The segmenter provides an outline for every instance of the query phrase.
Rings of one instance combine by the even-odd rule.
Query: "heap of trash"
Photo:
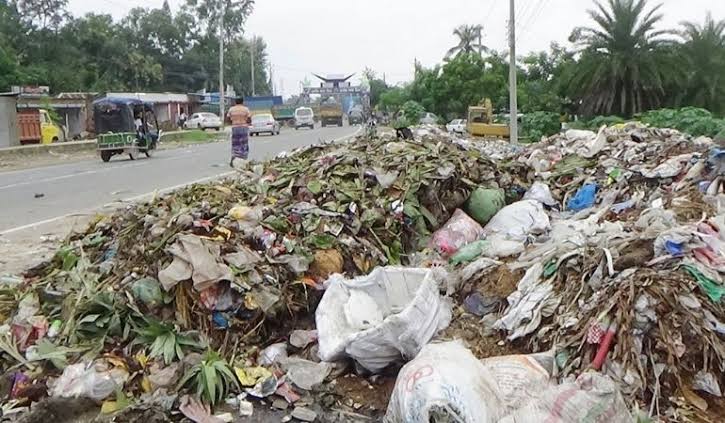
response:
[[[264,163],[248,163],[233,179],[185,188],[95,220],[84,233],[73,234],[50,262],[28,270],[22,278],[3,280],[0,300],[4,414],[34,422],[71,400],[82,412],[98,412],[117,421],[272,421],[501,422],[542,421],[711,421],[725,409],[721,390],[725,381],[725,240],[724,151],[711,138],[692,138],[676,131],[626,124],[594,132],[570,130],[529,146],[514,146],[502,141],[463,139],[432,128],[418,128],[410,141],[385,135],[303,148]]]

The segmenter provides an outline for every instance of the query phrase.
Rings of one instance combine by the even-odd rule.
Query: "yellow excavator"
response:
[[[468,133],[474,136],[505,138],[509,139],[510,133],[508,124],[501,124],[493,123],[493,110],[491,100],[486,98],[479,106],[470,106],[468,110],[467,129]]]

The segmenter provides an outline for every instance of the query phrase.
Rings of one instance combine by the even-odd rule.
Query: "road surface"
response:
[[[83,213],[115,202],[132,200],[152,192],[210,179],[218,175],[230,172],[230,143],[226,141],[192,146],[169,150],[158,150],[152,159],[141,158],[133,162],[125,156],[116,156],[108,163],[103,163],[100,158],[84,161],[41,168],[0,173],[0,197],[2,201],[2,212],[0,216],[0,235],[7,234],[64,216]],[[257,160],[272,158],[279,153],[319,142],[342,138],[355,132],[356,128],[348,127],[329,127],[310,130],[283,130],[279,136],[261,136],[250,137],[250,158]]]

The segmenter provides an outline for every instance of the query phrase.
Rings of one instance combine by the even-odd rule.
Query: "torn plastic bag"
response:
[[[573,197],[568,200],[567,207],[568,210],[579,211],[587,209],[593,206],[596,200],[596,195],[598,187],[596,184],[590,183],[582,185]]]
[[[196,290],[201,291],[223,280],[233,281],[233,275],[231,270],[227,265],[220,263],[220,244],[204,239],[192,234],[183,234],[178,236],[176,241],[168,250],[174,257],[173,262],[158,273],[158,278],[164,289],[168,291],[181,281],[192,279]]]
[[[538,328],[543,317],[551,316],[558,305],[561,299],[555,296],[553,286],[550,281],[543,282],[540,280],[543,274],[543,266],[540,261],[529,268],[518,284],[517,290],[508,296],[509,307],[495,324],[493,328],[509,331],[507,339],[512,340],[528,335]]]
[[[642,165],[632,167],[632,170],[640,172],[645,178],[672,178],[680,174],[688,163],[692,160],[694,154],[690,153],[688,154],[684,154],[672,157],[657,166],[653,169],[647,169]]]
[[[118,385],[113,376],[111,371],[100,372],[96,370],[95,366],[91,365],[87,368],[87,363],[78,363],[65,368],[62,375],[57,379],[50,394],[56,397],[89,398],[100,401],[106,398],[114,392]]]
[[[429,245],[446,258],[454,254],[462,247],[483,237],[483,228],[473,219],[460,209],[456,209],[451,218],[447,221],[445,225],[433,234]]]
[[[556,364],[553,355],[549,353],[493,357],[479,361],[458,341],[427,345],[416,358],[405,366],[399,373],[384,421],[388,423],[427,423],[431,421],[441,421],[461,423],[516,422],[532,423],[536,422],[577,423],[590,420],[597,421],[597,417],[607,416],[608,421],[620,422],[633,421],[617,385],[609,378],[593,372],[583,374],[575,381],[569,381],[557,385],[550,380]]]
[[[497,213],[485,227],[484,231],[487,235],[496,234],[500,234],[511,240],[525,241],[529,235],[540,234],[545,232],[550,229],[550,220],[541,203],[535,200],[521,200],[505,207]]]
[[[521,242],[506,239],[499,235],[495,235],[486,239],[473,242],[461,248],[449,261],[453,264],[467,263],[473,261],[479,257],[500,258],[512,256],[520,253],[524,251],[525,245]]]
[[[542,182],[538,181],[533,183],[531,187],[527,190],[523,197],[523,200],[534,200],[538,201],[544,205],[551,207],[557,206],[559,204],[554,199],[551,193],[549,186]]]
[[[331,362],[350,356],[370,371],[377,372],[393,362],[414,357],[435,334],[448,326],[451,320],[451,304],[441,297],[432,270],[400,267],[377,268],[367,276],[346,280],[340,275],[334,275],[326,282],[327,288],[316,312],[316,324],[318,332],[319,356],[323,361]]]

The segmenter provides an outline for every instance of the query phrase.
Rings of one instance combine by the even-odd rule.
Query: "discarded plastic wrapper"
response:
[[[529,235],[545,233],[551,227],[549,218],[542,205],[539,201],[533,200],[524,200],[508,205],[498,212],[484,228],[485,234],[500,234],[512,240],[525,241]]]
[[[551,207],[557,206],[558,204],[552,195],[549,186],[543,182],[537,181],[528,189],[524,195],[523,200],[534,200],[538,201],[544,205]]]
[[[316,322],[319,340],[319,356],[324,361],[336,361],[348,355],[370,371],[377,372],[396,361],[414,357],[435,334],[449,325],[451,318],[451,307],[449,302],[440,296],[438,284],[434,279],[432,270],[428,269],[393,267],[375,268],[369,275],[348,280],[339,275],[333,275],[327,283],[328,287],[316,311]]]
[[[509,306],[500,319],[495,323],[494,328],[507,330],[510,334],[507,339],[513,340],[526,335],[537,329],[543,317],[552,315],[560,300],[554,293],[552,284],[548,281],[544,282],[540,281],[543,271],[542,263],[537,263],[529,268],[519,283],[517,289],[508,298]]]
[[[50,395],[59,397],[90,398],[99,401],[105,399],[114,392],[119,385],[110,371],[101,372],[97,371],[93,365],[87,368],[87,363],[78,363],[65,368],[63,373],[56,381]],[[120,380],[120,386],[124,381]]]
[[[177,236],[177,241],[168,250],[174,257],[173,262],[168,266],[159,272],[158,277],[164,289],[168,291],[181,281],[192,279],[196,290],[201,291],[223,280],[233,281],[233,275],[231,270],[227,265],[220,263],[220,245],[191,234],[185,234]]]
[[[457,209],[443,227],[434,233],[431,239],[431,246],[445,257],[453,255],[462,247],[470,243],[483,237],[483,228],[473,219],[460,209]]]
[[[575,211],[579,211],[584,210],[590,208],[594,205],[596,198],[596,193],[598,188],[596,184],[588,183],[589,184],[584,184],[568,202],[567,205],[567,209]]]
[[[384,419],[384,423],[427,423],[431,421],[447,421],[460,423],[517,422],[532,423],[546,422],[577,423],[601,416],[607,416],[609,421],[619,422],[632,421],[623,399],[612,380],[597,373],[586,373],[574,382],[567,382],[557,386],[550,381],[550,375],[554,368],[554,356],[549,354],[539,354],[495,357],[478,361],[473,354],[458,341],[427,345],[414,360],[404,366],[400,372]]]

